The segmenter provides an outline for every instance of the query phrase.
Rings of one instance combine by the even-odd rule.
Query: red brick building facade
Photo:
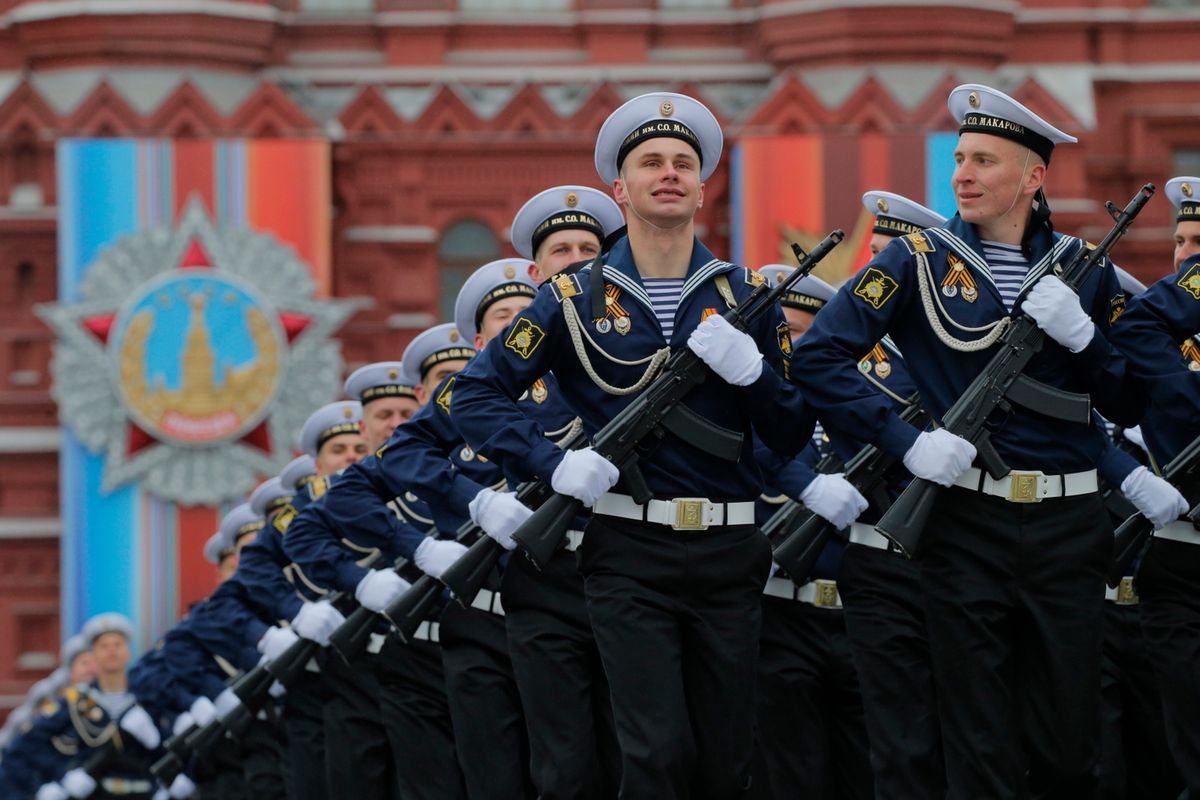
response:
[[[964,80],[997,84],[1082,141],[1056,155],[1051,190],[1059,228],[1088,235],[1104,224],[1103,199],[1125,200],[1142,182],[1200,170],[1200,65],[1191,54],[1200,34],[1200,10],[1189,0],[377,0],[0,0],[0,709],[13,706],[26,685],[52,668],[57,648],[58,557],[57,418],[49,390],[50,333],[31,308],[57,298],[55,141],[62,137],[326,137],[332,144],[334,293],[371,296],[375,305],[353,317],[341,334],[348,365],[397,356],[412,334],[447,317],[454,290],[466,271],[491,258],[513,254],[506,231],[515,209],[534,192],[561,182],[596,184],[591,148],[600,123],[617,104],[642,91],[661,88],[695,94],[713,106],[732,142],[742,135],[870,130],[899,136],[951,129],[944,103],[948,89]],[[1146,280],[1168,267],[1171,215],[1161,202],[1121,246],[1120,261]],[[729,250],[729,168],[722,165],[708,185],[701,234],[717,254]]]

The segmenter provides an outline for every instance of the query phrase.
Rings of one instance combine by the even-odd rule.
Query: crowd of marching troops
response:
[[[458,293],[454,320],[420,333],[397,360],[365,365],[345,380],[346,399],[315,410],[298,435],[303,454],[228,514],[204,551],[221,575],[219,587],[132,664],[129,621],[106,613],[63,646],[63,664],[7,720],[0,771],[2,798],[426,798],[430,800],[552,798],[1200,798],[1200,535],[1188,516],[1200,490],[1200,348],[1200,178],[1174,177],[1165,189],[1177,215],[1173,271],[1148,289],[1109,261],[1106,248],[1055,231],[1044,186],[1054,147],[1076,141],[1001,92],[975,84],[956,87],[947,104],[960,129],[953,180],[958,213],[949,219],[888,190],[863,195],[875,222],[871,262],[838,289],[787,264],[737,266],[708,251],[692,224],[724,144],[717,120],[699,101],[679,94],[647,93],[615,109],[598,133],[594,163],[611,194],[580,186],[553,186],[528,200],[511,224],[516,257],[480,265]],[[814,520],[832,532],[801,566],[780,554],[788,519]],[[962,410],[982,374],[992,375],[1000,351],[1024,360],[988,404]],[[920,549],[886,520],[911,489],[933,498],[918,526]],[[1113,575],[1114,530],[1128,517],[1154,532]],[[562,537],[534,559],[535,508],[560,501]],[[672,408],[636,405],[684,373],[685,361],[706,371]],[[470,592],[449,578],[485,547],[495,551]],[[775,286],[780,297],[759,313],[742,313]],[[858,479],[867,461],[881,465],[872,485]],[[633,447],[619,439],[652,416]]]

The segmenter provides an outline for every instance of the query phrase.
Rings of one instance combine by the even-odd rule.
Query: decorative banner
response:
[[[848,239],[817,267],[815,274],[837,287],[868,262],[873,217],[862,206],[861,194],[874,189],[892,191],[916,199],[945,214],[955,212],[949,178],[954,168],[952,154],[957,135],[944,133],[891,136],[879,133],[836,135],[808,134],[740,138],[734,146],[732,173],[733,261],[755,269],[770,263],[795,264],[790,245],[793,240],[810,249],[835,227],[844,228]]]
[[[115,610],[133,617],[145,642],[173,623],[187,604],[204,596],[215,583],[215,570],[202,561],[202,544],[215,530],[224,506],[240,501],[260,477],[273,474],[289,460],[299,428],[312,409],[338,395],[343,364],[333,334],[358,304],[320,299],[329,289],[329,148],[323,141],[62,140],[58,143],[59,219],[59,302],[37,310],[56,333],[53,392],[65,427],[60,462],[62,507],[63,631],[74,631],[91,614]]]

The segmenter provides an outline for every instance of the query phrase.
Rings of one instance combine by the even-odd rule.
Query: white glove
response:
[[[438,578],[447,569],[468,549],[459,542],[448,540],[439,540],[427,537],[416,548],[413,561],[420,570],[434,578]]]
[[[160,786],[152,796],[151,800],[170,800],[170,794],[168,789]]]
[[[241,700],[237,696],[232,689],[227,688],[218,695],[214,702],[214,706],[217,718],[224,719],[241,704]]]
[[[272,682],[271,686],[269,688],[269,695],[276,700],[282,697],[286,694],[286,687],[277,680]]]
[[[60,779],[59,783],[69,797],[82,800],[91,796],[97,787],[97,781],[82,768],[76,768],[69,771]]]
[[[1122,436],[1126,439],[1135,444],[1144,451],[1149,453],[1144,437],[1139,425],[1131,428],[1126,428],[1122,429]]]
[[[269,662],[278,657],[299,639],[296,633],[288,628],[273,626],[268,628],[257,643],[257,649],[265,658]]]
[[[616,484],[620,476],[618,468],[605,458],[596,453],[590,446],[576,450],[569,450],[551,476],[551,487],[555,492],[573,497],[581,501],[589,509],[610,489]]]
[[[305,602],[294,619],[290,622],[292,631],[300,637],[315,642],[324,647],[328,645],[330,633],[336,630],[346,619],[329,601]]]
[[[48,783],[41,786],[36,793],[36,800],[69,800],[70,796],[62,786],[58,783]]]
[[[169,797],[175,800],[185,800],[193,795],[196,790],[196,785],[186,774],[180,773],[171,784],[168,791]]]
[[[867,500],[844,477],[842,473],[835,474],[820,474],[799,494],[799,500],[810,510],[835,526],[839,530],[849,526],[869,505]]]
[[[189,712],[185,711],[177,716],[172,725],[172,736],[177,737],[181,735],[186,731],[190,730],[195,724],[194,718]]]
[[[713,372],[732,385],[745,386],[754,382],[761,375],[763,359],[756,343],[751,336],[735,328],[720,315],[712,315],[698,325],[689,336],[687,346],[707,364]]]
[[[391,570],[376,570],[370,572],[360,581],[355,590],[355,598],[361,605],[378,613],[383,611],[389,605],[403,594],[410,586],[409,582],[405,580]]]
[[[160,732],[148,713],[139,705],[134,705],[123,714],[119,722],[120,728],[133,736],[146,748],[150,750],[157,748],[161,741]]]
[[[1090,343],[1094,334],[1095,327],[1091,319],[1081,307],[1078,295],[1055,275],[1044,275],[1029,291],[1022,304],[1022,308],[1049,337],[1074,353],[1078,353]]]
[[[533,512],[516,498],[515,492],[499,492],[485,488],[478,493],[468,506],[471,519],[483,529],[485,533],[507,550],[513,550],[516,544],[512,537],[517,528],[529,518]]]
[[[1180,492],[1166,480],[1154,474],[1144,466],[1138,466],[1122,482],[1120,490],[1133,505],[1148,519],[1153,523],[1155,530],[1159,530],[1188,511],[1189,507],[1187,502]]]
[[[189,709],[191,715],[197,726],[203,727],[216,718],[217,713],[213,702],[206,697],[201,695],[196,698]]]
[[[914,476],[935,482],[943,486],[951,486],[970,466],[976,455],[976,448],[969,442],[940,427],[930,432],[922,432],[903,458],[903,464]]]

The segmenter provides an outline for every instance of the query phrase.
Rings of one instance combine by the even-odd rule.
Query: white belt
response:
[[[386,637],[384,634],[372,633],[365,651],[371,654],[376,654],[380,653],[383,647]]]
[[[733,502],[713,502],[705,498],[677,498],[670,500],[651,500],[644,506],[636,503],[627,495],[608,493],[601,497],[593,508],[594,513],[603,515],[648,522],[669,526],[675,530],[702,531],[712,526],[753,524],[755,520],[755,505],[753,501]]]
[[[471,604],[472,607],[501,616],[505,616],[500,593],[485,589],[481,589],[476,595]]]
[[[440,642],[440,623],[426,620],[421,622],[416,629],[412,636],[413,640],[421,640],[436,643]]]
[[[1155,537],[1192,544],[1200,545],[1200,531],[1197,531],[1191,522],[1186,520],[1177,520],[1154,532]]]
[[[789,578],[771,577],[764,588],[763,593],[772,596],[807,603],[816,607],[838,609],[842,607],[835,581],[817,579],[798,586]]]
[[[1133,577],[1127,576],[1122,578],[1117,587],[1106,587],[1106,600],[1111,601],[1119,605],[1133,605],[1138,603],[1138,597],[1133,587]]]
[[[1012,471],[1001,479],[995,479],[979,468],[971,467],[954,484],[958,486],[1009,500],[1015,503],[1037,503],[1045,499],[1090,494],[1098,491],[1096,471],[1092,470],[1064,475],[1047,475],[1039,471]]]
[[[145,794],[153,791],[154,787],[150,781],[138,779],[129,779],[114,777],[105,777],[100,782],[100,786],[107,792],[114,795]]]
[[[581,546],[584,536],[584,532],[580,530],[567,530],[564,549],[570,552],[574,552]]]
[[[889,539],[877,531],[873,525],[855,522],[851,524],[850,529],[849,542],[873,548],[898,552],[900,551],[892,545]]]

